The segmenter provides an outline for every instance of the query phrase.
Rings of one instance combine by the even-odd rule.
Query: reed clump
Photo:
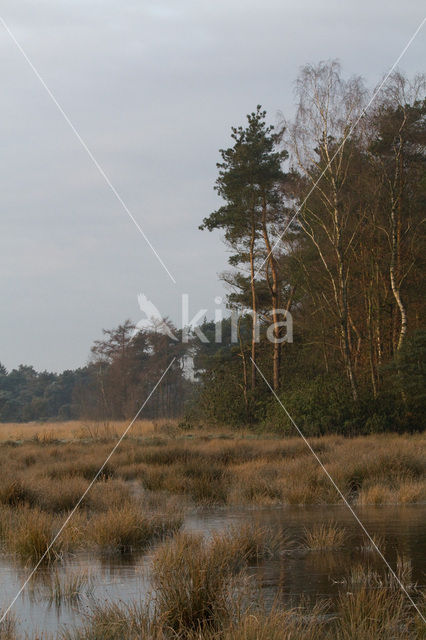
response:
[[[224,546],[216,541],[209,545],[201,535],[180,534],[170,543],[159,548],[154,556],[152,572],[157,612],[166,626],[178,634],[188,630],[197,630],[209,628],[219,629],[220,621],[228,620],[230,615],[232,582],[232,562],[236,559],[226,552]]]
[[[120,640],[124,638],[139,640],[330,640],[422,640],[424,636],[424,627],[420,618],[415,616],[402,593],[383,589],[370,590],[362,589],[355,593],[342,593],[333,609],[327,600],[312,606],[303,606],[289,609],[276,605],[269,611],[263,605],[231,606],[231,617],[224,617],[223,610],[219,610],[217,621],[193,627],[193,619],[189,620],[191,626],[186,627],[181,624],[177,630],[169,626],[169,619],[150,602],[114,603],[94,604],[82,627],[64,631],[60,636],[61,640]]]
[[[384,588],[370,589],[364,587],[353,593],[342,593],[339,598],[338,607],[338,617],[335,624],[336,632],[335,637],[339,640],[405,640],[409,638],[413,640],[424,638],[424,629],[420,631],[412,608],[408,606],[406,596],[400,591],[395,591]]]
[[[52,544],[57,528],[57,524],[53,516],[36,508],[29,508],[24,506],[14,510],[10,510],[8,516],[6,527],[6,542],[8,549],[14,553],[27,564],[35,564],[41,561],[47,564],[55,561],[62,556],[63,544],[63,539],[59,538]]]
[[[245,533],[244,539],[256,540],[255,546],[243,544],[236,527],[208,539],[196,534],[179,534],[156,550],[152,562],[153,591],[145,601],[94,603],[82,626],[63,632],[61,640],[119,640],[123,638],[161,640],[396,640],[421,640],[425,633],[404,593],[393,586],[389,577],[384,583],[364,577],[363,581],[345,584],[336,602],[320,601],[314,604],[301,602],[298,607],[288,608],[277,601],[271,609],[264,606],[259,585],[249,579],[247,561],[254,554],[270,553],[265,534],[261,529]],[[348,592],[350,586],[357,587]]]
[[[155,507],[148,503],[133,499],[123,499],[121,505],[114,503],[108,509],[94,512],[85,508],[76,510],[72,515],[58,537],[56,536],[70,513],[55,514],[36,507],[24,505],[15,508],[3,506],[0,510],[0,534],[4,547],[27,564],[36,564],[40,561],[46,564],[52,563],[72,551],[89,547],[93,547],[101,551],[116,552],[128,552],[145,549],[152,543],[161,540],[178,531],[183,522],[183,512],[173,500],[167,500]]]
[[[324,616],[327,607],[323,605],[318,605],[311,611],[303,614],[302,610],[295,609],[281,610],[276,607],[270,612],[260,609],[246,612],[223,633],[221,640],[314,640],[325,638],[324,634],[326,627]]]
[[[58,640],[158,640],[172,640],[172,636],[164,628],[161,622],[145,603],[139,602],[107,602],[100,603],[94,602],[81,626],[63,630],[60,634]],[[173,636],[177,640],[178,636]]]
[[[266,528],[253,524],[238,527],[234,526],[207,539],[200,535],[182,533],[158,549],[153,558],[152,570],[155,606],[157,614],[168,628],[179,634],[190,631],[202,631],[223,630],[232,620],[236,611],[242,605],[244,590],[243,586],[248,587],[247,577],[241,573],[249,563],[264,557],[270,557],[282,549],[284,542],[284,536],[273,536]]]
[[[67,572],[60,572],[57,570],[49,574],[42,587],[40,592],[40,596],[48,601],[50,605],[54,605],[58,608],[64,605],[75,605],[79,603],[83,596],[89,596],[93,595],[94,585],[93,579],[87,570]]]
[[[292,540],[282,532],[280,533],[275,533],[269,528],[253,523],[242,523],[229,526],[224,532],[214,534],[212,538],[213,543],[218,550],[222,552],[224,557],[228,556],[230,565],[242,566],[248,562],[253,562],[265,558],[270,558],[279,554],[280,552],[293,546]]]
[[[176,532],[182,525],[183,519],[182,512],[170,510],[167,514],[161,513],[150,513],[144,514],[142,505],[130,502],[120,507],[113,507],[105,512],[94,515],[91,519],[87,528],[88,540],[103,551],[110,551],[129,552],[146,548],[150,544]]]
[[[304,540],[304,545],[307,549],[314,550],[322,550],[337,549],[342,548],[346,540],[346,529],[339,527],[336,523],[331,522],[327,523],[322,523],[314,525],[311,529],[305,529]]]

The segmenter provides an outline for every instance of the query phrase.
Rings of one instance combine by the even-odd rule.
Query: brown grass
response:
[[[78,420],[69,420],[71,421],[55,422],[0,423],[0,441],[20,441],[32,439],[36,442],[43,443],[50,443],[59,440],[85,439],[96,440],[101,440],[119,437],[128,426],[129,421],[109,421],[101,422]],[[132,435],[140,437],[152,433],[167,432],[174,423],[164,420],[153,421],[149,420],[137,420],[132,426]]]
[[[35,508],[29,508],[24,506],[10,512],[6,532],[6,539],[9,550],[16,554],[26,563],[35,564],[43,558],[44,563],[49,563],[56,560],[61,556],[63,544],[63,539],[58,539],[49,550],[50,541],[54,538],[56,531],[55,521],[52,515]]]
[[[191,504],[328,504],[342,501],[319,465],[300,438],[281,438],[268,435],[256,436],[248,432],[214,432],[180,430],[176,425],[141,422],[122,443],[81,505],[88,520],[98,513],[101,523],[118,509],[136,498],[153,496],[153,505],[165,495],[173,495]],[[116,440],[115,435],[125,424],[87,425],[82,422],[38,425],[0,425],[3,440],[0,444],[0,467],[8,470],[0,476],[0,504],[13,510],[23,507],[44,513],[63,517],[75,504],[106,458]],[[425,497],[425,439],[423,434],[366,436],[350,439],[335,436],[313,439],[311,443],[330,473],[349,501],[360,504],[409,503],[423,501]],[[10,438],[18,430],[27,437],[23,442],[14,442]],[[52,433],[52,438],[34,437],[36,427],[42,434]],[[84,440],[76,436],[86,429]],[[60,439],[64,434],[76,437]],[[74,543],[79,537],[74,530]],[[111,512],[108,517],[99,514]]]
[[[282,538],[272,537],[268,529],[253,525],[247,525],[241,528],[232,527],[220,534],[216,534],[208,541],[202,535],[180,534],[171,541],[159,548],[154,556],[152,569],[155,605],[157,614],[167,627],[172,629],[177,633],[188,631],[223,629],[232,621],[236,611],[241,605],[241,584],[244,582],[239,574],[248,561],[276,553],[281,547],[283,542]],[[235,576],[240,576],[236,583]]]
[[[288,537],[282,533],[273,533],[270,528],[254,523],[242,523],[229,526],[225,531],[219,534],[214,534],[212,538],[213,542],[219,549],[223,547],[223,556],[230,555],[237,560],[238,563],[242,564],[248,561],[253,561],[267,557],[272,557],[293,546],[293,541]]]
[[[376,505],[387,504],[407,504],[421,502],[425,501],[426,497],[426,482],[418,480],[414,481],[409,479],[402,479],[397,482],[395,487],[390,487],[377,484],[368,485],[361,489],[358,496],[357,504],[372,504]]]
[[[183,520],[182,510],[171,500],[163,500],[162,504],[153,507],[148,501],[142,502],[134,499],[122,500],[120,505],[112,499],[108,509],[94,512],[84,509],[76,511],[63,531],[47,554],[43,557],[66,517],[66,513],[59,515],[43,510],[36,506],[1,507],[0,512],[0,534],[8,551],[14,554],[26,564],[33,565],[43,558],[43,562],[48,564],[62,558],[63,554],[80,549],[90,547],[103,551],[120,552],[143,549],[155,541],[161,540],[175,532],[181,527]]]
[[[66,631],[61,636],[61,640],[122,640],[126,638],[134,640],[303,640],[424,640],[424,628],[420,619],[415,618],[401,595],[381,589],[374,592],[363,591],[342,596],[333,615],[326,617],[329,607],[327,602],[309,608],[283,609],[276,607],[270,612],[261,607],[247,610],[235,610],[232,621],[218,621],[218,628],[181,629],[178,633],[166,627],[160,615],[151,612],[143,603],[105,603],[93,606],[87,620],[82,628]]]
[[[305,529],[304,544],[309,550],[316,550],[337,549],[343,547],[346,540],[346,533],[345,529],[339,527],[336,523],[330,522],[330,523],[314,525],[311,529]]]
[[[194,630],[218,626],[220,620],[229,619],[229,607],[231,603],[230,592],[232,581],[231,560],[236,560],[230,553],[226,553],[225,545],[215,543],[208,547],[203,537],[187,534],[181,534],[170,543],[162,547],[156,552],[153,562],[153,584],[158,612],[167,627],[178,633],[186,629]]]
[[[75,640],[116,640],[124,638],[207,640],[314,640],[348,640],[421,639],[422,630],[392,577],[356,566],[348,577],[337,605],[324,617],[328,604],[320,603],[317,608],[265,610],[247,575],[247,565],[293,546],[284,536],[275,537],[263,526],[243,525],[206,539],[180,534],[164,542],[153,555],[154,592],[151,603],[95,604],[83,627],[63,636]],[[285,438],[269,435],[256,436],[249,432],[181,430],[174,424],[140,422],[123,441],[46,559],[52,562],[65,553],[87,547],[104,552],[143,549],[177,531],[182,521],[182,504],[327,504],[341,500],[300,438]],[[7,470],[0,475],[0,538],[6,549],[30,564],[37,561],[111,450],[125,423],[89,424],[79,423],[0,425],[0,467]],[[360,504],[409,503],[425,500],[425,437],[420,434],[411,436],[383,435],[346,439],[334,436],[311,440],[313,447],[349,501]],[[344,531],[331,522],[305,532],[305,545],[312,549],[337,548],[344,542]],[[83,582],[51,584],[52,598],[72,598],[83,589]],[[402,556],[397,563],[397,575],[408,588],[413,589],[410,563]],[[0,640],[16,640],[13,623],[0,629]]]
[[[237,620],[228,621],[224,629],[207,628],[199,629],[182,629],[178,632],[167,629],[163,624],[160,616],[150,616],[147,608],[138,603],[126,604],[110,603],[93,607],[90,617],[84,628],[66,632],[61,636],[61,640],[121,640],[125,638],[140,640],[285,640],[325,640],[322,631],[326,624],[320,618],[323,608],[317,606],[313,611],[314,615],[310,618],[301,615],[301,612],[292,610],[267,612],[262,610],[256,610],[255,612],[237,613]]]
[[[335,637],[339,640],[387,640],[391,639],[400,640],[411,638],[413,640],[425,637],[419,627],[416,632],[417,622],[414,617],[413,612],[407,604],[407,599],[401,591],[394,591],[386,589],[370,589],[362,588],[354,593],[347,593],[340,596],[338,605],[339,617]]]
[[[398,640],[421,640],[424,636],[424,629],[401,590],[394,588],[389,580],[383,585],[376,581],[373,588],[367,588],[366,581],[358,583],[354,592],[343,589],[335,606],[325,601],[310,605],[302,603],[298,608],[288,609],[277,604],[269,610],[263,606],[260,592],[245,570],[246,544],[242,544],[236,529],[208,541],[200,536],[181,534],[158,549],[154,556],[152,568],[154,591],[146,602],[95,604],[82,628],[64,632],[61,640],[118,640],[124,638],[163,640]],[[264,538],[264,533],[255,532],[254,537]]]
[[[101,550],[126,552],[145,548],[152,543],[178,531],[182,524],[183,518],[180,512],[169,509],[167,514],[155,513],[144,514],[140,505],[129,503],[122,506],[116,506],[103,513],[94,515],[90,520],[87,527],[88,541],[92,541]]]

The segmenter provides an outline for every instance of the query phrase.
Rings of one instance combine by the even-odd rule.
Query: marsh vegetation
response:
[[[421,620],[396,581],[385,570],[379,574],[359,567],[348,575],[348,581],[334,601],[323,599],[314,603],[302,599],[296,606],[282,607],[277,600],[269,605],[264,601],[260,587],[249,571],[250,562],[264,554],[283,553],[282,541],[275,540],[272,546],[267,531],[250,526],[242,533],[233,528],[207,538],[197,534],[179,534],[159,546],[151,559],[152,590],[143,597],[127,601],[91,601],[81,624],[59,631],[57,635],[35,636],[47,639],[55,637],[59,640],[117,640],[128,639],[187,640],[293,640],[355,640],[400,640],[425,638]],[[14,640],[18,637],[13,617],[9,617],[0,629],[1,640]],[[54,586],[53,597],[74,597],[74,588],[68,588],[64,594]],[[410,595],[422,606],[421,595],[414,584],[409,586]],[[398,568],[398,579],[406,577],[403,569]],[[79,590],[83,582],[77,581]]]
[[[120,422],[101,425],[62,423],[57,438],[54,425],[25,425],[0,427],[0,532],[3,558],[17,565],[22,576],[43,559],[30,588],[34,599],[58,610],[68,606],[84,610],[83,616],[65,630],[35,636],[73,639],[158,638],[342,638],[422,638],[415,612],[393,576],[371,560],[377,555],[373,543],[365,537],[355,543],[351,529],[326,506],[343,502],[301,440],[250,431],[187,429],[172,423],[140,423],[119,447],[52,547],[50,543],[111,450],[123,426]],[[424,437],[420,435],[367,436],[348,439],[335,435],[311,440],[313,447],[351,504],[364,510],[367,505],[409,505],[425,500]],[[95,579],[84,566],[72,567],[73,558],[82,556],[91,558],[146,559],[147,583],[138,595],[98,599]],[[266,595],[257,571],[263,566],[293,566],[303,561],[336,578],[331,599],[314,597],[280,598],[278,586]],[[305,520],[302,511],[298,535],[288,526],[274,526],[260,514],[263,508],[281,515],[300,504],[319,510],[320,520]],[[392,566],[418,603],[422,597],[405,544],[392,557]],[[219,508],[230,514],[247,508],[245,520],[193,531],[192,521]],[[343,574],[333,563],[332,558],[357,544],[358,555]],[[0,639],[25,637],[21,628],[10,615],[1,625]],[[374,538],[380,549],[392,551],[382,531]],[[373,619],[368,611],[381,611]]]
[[[80,528],[90,519],[91,538],[84,536],[85,543],[108,544],[108,520],[118,520],[135,532],[127,544],[143,544],[147,537],[158,534],[162,528],[159,510],[170,514],[170,497],[174,497],[176,502],[197,505],[228,504],[334,504],[342,500],[300,437],[285,438],[273,433],[257,433],[249,430],[231,431],[180,428],[177,424],[140,423],[122,443],[79,508]],[[0,482],[1,526],[7,528],[8,514],[13,512],[15,530],[19,530],[33,513],[37,529],[44,532],[55,525],[55,520],[72,509],[108,455],[117,437],[126,428],[120,423],[108,423],[102,427],[81,424],[78,431],[74,422],[67,433],[65,423],[60,423],[61,438],[55,437],[55,423],[49,426],[49,433],[42,425],[36,433],[33,425],[29,425],[30,438],[23,438],[25,427],[20,425],[15,433],[8,425],[0,425],[0,463],[2,467]],[[423,434],[407,435],[388,434],[355,437],[327,436],[310,439],[312,446],[348,501],[354,504],[407,504],[425,501],[425,440]],[[143,510],[145,521],[136,524],[134,513],[138,511],[140,501],[148,501]]]

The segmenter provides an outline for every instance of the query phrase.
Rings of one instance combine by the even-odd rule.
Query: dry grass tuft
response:
[[[406,591],[417,591],[417,586],[413,581],[412,574],[413,576],[411,561],[407,556],[398,554],[396,564],[395,573],[389,570],[385,572],[380,572],[374,569],[367,564],[357,564],[351,567],[350,571],[344,582],[347,588],[352,592],[358,589],[374,589],[381,588],[401,592],[401,583]]]
[[[171,612],[162,612],[150,603],[110,603],[94,605],[83,627],[63,632],[60,640],[121,640],[125,638],[134,640],[343,640],[423,640],[424,628],[419,618],[415,618],[402,593],[380,589],[369,591],[362,589],[356,593],[342,594],[332,615],[330,615],[330,603],[323,602],[311,607],[301,607],[293,609],[286,609],[276,606],[269,612],[263,606],[239,607],[234,602],[230,617],[224,615],[224,610],[219,610],[217,619],[210,619],[210,624],[198,622],[195,626],[192,616],[188,621],[191,626],[179,626],[177,631],[168,625]],[[180,623],[185,621],[180,617]]]
[[[245,525],[241,527],[235,526],[207,540],[200,535],[180,534],[171,541],[159,548],[153,558],[153,585],[155,592],[154,598],[157,614],[165,624],[178,634],[199,630],[207,631],[223,629],[230,623],[241,605],[242,585],[248,586],[241,578],[241,572],[248,562],[277,553],[282,548],[284,537],[274,536],[265,528],[253,525]]]
[[[401,504],[406,504],[422,502],[426,499],[426,491],[425,482],[418,480],[402,479],[396,482],[396,486],[392,487],[384,486],[380,484],[376,484],[368,485],[360,490],[357,502],[362,505]]]
[[[393,491],[388,487],[381,485],[377,484],[361,489],[358,496],[357,503],[361,505],[375,505],[392,504],[395,500],[395,495]]]
[[[94,604],[83,626],[63,633],[62,640],[121,640],[125,638],[137,640],[311,640],[419,640],[425,636],[404,594],[389,581],[381,582],[365,569],[362,577],[347,583],[331,613],[331,604],[325,600],[314,605],[304,604],[297,608],[287,609],[277,604],[269,611],[263,606],[259,586],[249,581],[245,562],[249,558],[271,552],[261,529],[247,531],[241,536],[235,527],[208,540],[199,535],[180,534],[160,547],[153,556],[152,573],[154,591],[145,602]],[[401,577],[406,570],[401,559],[399,570]],[[348,587],[356,589],[348,592]]]
[[[273,533],[269,528],[250,523],[245,523],[237,525],[233,525],[221,533],[213,535],[212,542],[218,549],[222,549],[223,557],[228,556],[230,566],[235,562],[242,565],[249,561],[255,561],[267,557],[272,557],[276,555],[281,551],[291,546],[291,541],[283,534]]]
[[[12,512],[10,512],[6,531],[6,541],[8,548],[20,558],[24,562],[30,564],[35,564],[43,558],[43,562],[47,564],[55,561],[62,556],[62,552],[63,540],[58,539],[44,556],[56,532],[55,521],[53,517],[49,514],[37,509],[25,507],[21,507]]]
[[[153,542],[162,539],[175,532],[181,527],[183,520],[182,514],[177,511],[171,511],[166,516],[159,513],[143,514],[142,505],[128,503],[120,507],[113,507],[104,513],[96,514],[90,521],[87,533],[90,541],[103,551],[112,551],[127,552],[138,549],[143,549]]]
[[[221,541],[208,545],[201,535],[180,534],[173,541],[159,548],[153,558],[153,584],[158,614],[166,626],[178,634],[186,630],[196,630],[208,628],[218,628],[221,620],[229,619],[230,593],[232,586],[232,569],[229,562],[236,559],[226,552],[225,546]]]
[[[224,640],[316,640],[323,637],[326,626],[324,619],[324,613],[327,608],[323,605],[318,605],[306,616],[299,610],[280,610],[276,607],[270,612],[260,610],[245,613],[220,637]]]
[[[106,602],[108,603],[93,603],[89,613],[82,626],[72,629],[65,629],[59,636],[60,640],[167,640],[171,636],[163,632],[162,626],[156,618],[152,619],[147,607],[140,603]]]
[[[368,553],[377,553],[377,548],[383,553],[385,553],[386,545],[386,541],[384,536],[376,535],[371,536],[372,539],[365,537],[361,546],[361,551]]]
[[[318,524],[310,529],[305,529],[304,544],[307,549],[316,550],[337,549],[342,547],[346,540],[346,531],[335,523],[331,522],[326,524]]]
[[[369,589],[362,587],[358,592],[342,594],[339,599],[338,608],[339,613],[335,638],[339,640],[403,640],[421,638],[415,631],[413,627],[414,620],[412,610],[408,607],[405,595],[400,591],[391,591],[382,588],[374,589]]]

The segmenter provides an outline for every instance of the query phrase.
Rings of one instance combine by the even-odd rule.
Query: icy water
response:
[[[258,579],[262,587],[264,602],[271,602],[278,597],[287,604],[294,603],[301,597],[314,599],[322,597],[334,598],[342,587],[342,580],[348,573],[352,565],[366,563],[379,570],[384,564],[376,552],[363,550],[363,533],[350,511],[344,506],[327,506],[231,508],[212,508],[187,514],[184,529],[208,534],[239,523],[256,522],[277,532],[283,531],[299,543],[296,548],[281,555],[277,558],[269,559],[249,568],[249,572]],[[92,589],[80,601],[70,605],[57,606],[47,599],[44,585],[50,569],[43,569],[19,597],[13,609],[22,631],[55,634],[57,630],[78,623],[85,614],[93,598],[100,600],[136,600],[149,589],[149,554],[140,554],[103,556],[80,553],[53,569],[59,573],[87,571],[91,577]],[[414,580],[419,586],[425,583],[426,533],[426,504],[403,506],[360,507],[355,510],[369,532],[385,540],[384,554],[394,568],[397,551],[411,559]],[[306,551],[300,547],[305,527],[331,520],[346,528],[347,543],[343,549],[328,551]],[[11,602],[30,571],[18,565],[9,556],[1,555],[0,560],[0,610]]]

